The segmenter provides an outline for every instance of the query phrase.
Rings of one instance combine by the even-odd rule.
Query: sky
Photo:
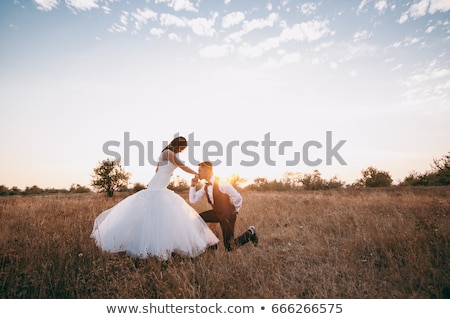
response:
[[[236,174],[250,181],[257,177],[280,178],[287,172],[310,173],[318,169],[324,178],[336,177],[349,184],[361,177],[361,171],[370,166],[389,172],[396,183],[413,171],[423,173],[429,170],[433,160],[450,152],[450,0],[423,0],[405,1],[383,0],[327,1],[148,0],[144,1],[98,0],[6,0],[0,2],[0,184],[11,187],[69,188],[72,184],[89,185],[93,168],[104,159],[119,155],[123,166],[131,175],[131,183],[148,183],[155,171],[154,163],[164,145],[179,134],[190,139],[190,147],[179,157],[195,170],[198,161],[212,160],[218,175]],[[190,180],[189,175],[177,169],[173,175]]]

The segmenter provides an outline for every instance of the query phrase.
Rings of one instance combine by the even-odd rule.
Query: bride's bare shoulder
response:
[[[168,149],[166,149],[162,151],[160,155],[160,161],[167,161],[171,159],[175,154],[172,150]]]

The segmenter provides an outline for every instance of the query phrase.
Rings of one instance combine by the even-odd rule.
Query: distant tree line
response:
[[[28,186],[23,190],[15,186],[10,188],[9,188],[4,185],[0,185],[0,196],[26,195],[34,195],[57,194],[72,194],[91,193],[94,191],[87,186],[83,186],[79,184],[72,184],[70,188],[68,189],[63,188],[59,189],[53,188],[41,188],[36,185],[30,187]],[[142,189],[146,189],[146,186],[139,183],[135,183],[131,188],[123,187],[117,190],[119,192],[136,192]]]
[[[286,172],[281,179],[277,180],[278,179],[269,180],[264,177],[254,178],[253,183],[249,184],[246,188],[251,190],[266,191],[298,190],[317,190],[337,188],[343,187],[344,183],[336,177],[336,176],[330,179],[326,179],[322,178],[321,174],[318,170],[314,170],[314,172],[310,174],[308,173],[304,174],[300,172]]]
[[[323,178],[317,169],[312,173],[290,172],[285,173],[282,178],[269,180],[265,177],[257,177],[249,184],[245,186],[247,180],[237,175],[233,175],[228,178],[229,182],[238,189],[246,188],[250,190],[263,191],[306,190],[318,190],[356,187],[354,188],[371,187],[386,187],[391,186],[393,181],[389,172],[371,166],[361,171],[362,177],[352,184],[347,185],[335,176],[330,179]],[[137,192],[147,187],[140,183],[136,183],[129,189],[129,180],[130,174],[124,170],[119,161],[112,159],[106,159],[98,164],[92,175],[91,186],[99,192],[103,192],[112,197],[114,192]],[[434,159],[430,170],[424,173],[412,172],[401,181],[397,186],[439,186],[450,185],[450,152],[438,159]],[[93,191],[88,187],[77,184],[72,184],[69,190],[49,188],[43,189],[35,185],[22,190],[16,187],[9,188],[0,184],[0,196],[17,195],[34,195],[64,193],[89,193]],[[175,176],[167,187],[176,192],[188,191],[190,183],[179,176]]]
[[[16,186],[9,188],[4,185],[0,185],[0,196],[17,195],[37,195],[48,194],[52,194],[83,193],[87,193],[91,192],[91,189],[85,186],[81,186],[80,184],[72,184],[70,188],[68,189],[45,188],[45,189],[41,188],[36,185],[30,186],[32,187],[27,186],[24,190],[20,189]]]
[[[389,172],[371,166],[361,171],[362,177],[357,180],[352,184],[347,185],[336,177],[329,179],[322,178],[320,173],[317,169],[311,174],[303,174],[299,172],[288,172],[280,179],[269,180],[264,177],[259,177],[254,179],[253,183],[247,186],[248,189],[264,191],[279,190],[315,190],[332,189],[344,187],[348,188],[352,187],[357,188],[387,187],[392,185],[393,180]],[[450,185],[450,152],[438,159],[433,159],[433,163],[430,170],[421,174],[414,172],[405,177],[403,181],[399,182],[398,186],[441,186]]]
[[[450,185],[450,152],[439,159],[434,159],[431,166],[431,170],[421,174],[414,171],[409,174],[399,185],[406,186],[435,186]]]

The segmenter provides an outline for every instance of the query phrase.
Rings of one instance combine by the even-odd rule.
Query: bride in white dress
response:
[[[167,188],[174,170],[178,167],[191,174],[198,174],[185,165],[177,158],[176,154],[184,150],[187,146],[186,138],[177,137],[162,151],[156,173],[149,183],[148,188],[129,196],[111,208],[101,213],[95,220],[91,237],[95,239],[97,246],[104,251],[111,252],[124,252],[133,257],[144,258],[151,256],[166,260],[174,253],[184,256],[195,257],[201,254],[210,246],[216,245],[219,240],[195,210],[180,196]]]

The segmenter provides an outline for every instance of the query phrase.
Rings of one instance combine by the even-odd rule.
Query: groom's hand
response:
[[[199,180],[199,178],[197,174],[196,174],[194,178],[192,178],[191,183],[191,187],[195,187],[197,184]]]

